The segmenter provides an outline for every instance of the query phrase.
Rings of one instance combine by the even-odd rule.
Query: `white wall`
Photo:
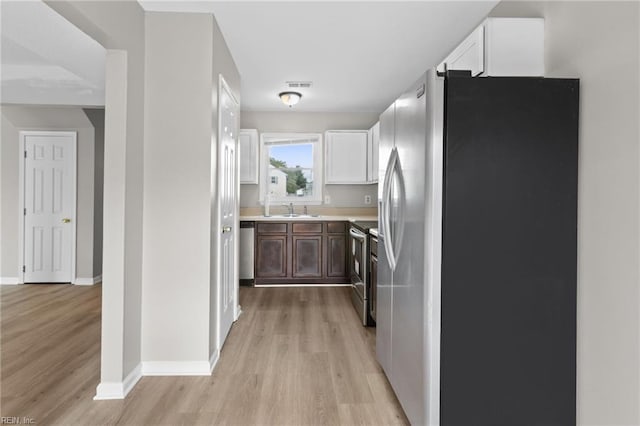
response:
[[[120,389],[123,381],[141,362],[142,231],[143,183],[144,76],[144,11],[136,1],[93,1],[45,0],[48,5],[107,49],[107,64],[105,122],[104,227],[101,383],[105,394]]]
[[[95,154],[95,134],[94,127],[80,108],[68,107],[47,107],[2,105],[2,206],[3,210],[1,228],[2,259],[0,261],[0,277],[18,277],[20,268],[18,255],[20,234],[19,229],[19,154],[20,150],[19,131],[27,130],[77,131],[77,202],[76,275],[77,279],[85,282],[94,278],[95,262],[100,262],[94,250],[94,235],[95,231],[94,214],[94,197],[95,178],[94,174]]]
[[[4,114],[4,107],[2,107],[1,121],[0,161],[1,165],[0,184],[0,205],[1,209],[0,226],[0,278],[2,283],[14,283],[18,281],[19,267],[18,245],[19,231],[18,225],[19,221],[19,213],[17,204],[19,199],[19,189],[18,185],[19,173],[18,169],[19,151],[19,135],[18,130]]]
[[[143,332],[142,361],[162,361],[183,362],[208,360],[210,244],[210,180],[212,109],[212,16],[203,14],[146,13],[145,138],[143,248]]]
[[[578,269],[577,414],[579,425],[640,425],[640,205],[640,164],[639,97],[640,93],[639,40],[640,4],[636,2],[502,2],[493,10],[492,16],[529,16],[545,18],[545,74],[550,77],[579,77],[581,81],[579,162]]]
[[[83,109],[94,128],[95,140],[94,185],[94,220],[93,275],[95,277],[100,277],[102,273],[103,227],[103,196],[104,174],[104,109]]]
[[[368,130],[379,118],[379,113],[341,113],[319,112],[265,112],[241,111],[241,129],[256,129],[260,132],[300,132],[323,133],[327,130]],[[331,203],[322,207],[376,207],[375,200],[377,200],[377,184],[371,185],[324,185],[323,194],[331,196]],[[241,189],[241,196],[240,203],[241,207],[260,207],[258,184],[242,184]],[[371,196],[372,204],[364,204],[365,195]]]

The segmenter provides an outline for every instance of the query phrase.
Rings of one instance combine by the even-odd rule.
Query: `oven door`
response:
[[[368,250],[367,243],[367,235],[356,228],[350,228],[349,232],[350,236],[350,272],[352,288],[352,301],[364,325],[367,325],[367,307],[366,303],[368,298],[367,291],[367,254]]]

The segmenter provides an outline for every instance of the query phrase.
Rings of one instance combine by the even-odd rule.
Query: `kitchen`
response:
[[[593,75],[588,74],[583,76],[584,73],[577,70],[564,70],[560,68],[561,72],[556,69],[561,66],[556,64],[562,64],[562,62],[559,58],[559,56],[553,56],[555,51],[553,49],[561,49],[555,45],[553,45],[551,52],[547,54],[551,56],[552,60],[547,62],[548,66],[555,66],[556,68],[551,68],[556,70],[559,74],[565,74],[564,77],[572,77],[579,76],[587,79],[587,88],[590,87],[588,83],[590,81],[590,78],[597,78]],[[560,19],[556,17],[566,17],[566,15],[563,15],[564,9],[560,6],[549,6],[547,9],[547,6],[536,9],[535,5],[527,4],[523,8],[524,10],[520,13],[527,15],[533,11],[543,15],[546,13],[550,16],[554,16],[557,19]],[[242,124],[242,128],[254,129],[258,129],[262,132],[279,132],[288,131],[290,132],[294,130],[289,129],[277,128],[276,126],[272,127],[266,126],[261,125],[255,122],[253,123],[249,122]],[[594,402],[595,405],[591,404],[587,404],[589,408],[579,408],[578,410],[579,416],[591,416],[586,418],[598,419],[599,418],[607,418],[604,414],[601,415],[605,417],[598,417],[600,415],[596,408],[592,408],[599,406]],[[328,130],[349,130],[346,126],[335,125],[331,123],[321,128],[306,128],[299,130],[307,132],[311,131],[321,133],[323,133]],[[357,205],[353,206],[347,206],[344,208],[354,208],[359,209],[368,207],[364,207],[364,196],[358,198],[354,197],[350,201]],[[586,401],[590,398],[594,398],[595,396],[588,392],[584,393],[584,391],[578,390],[578,406],[582,407],[580,401]],[[578,370],[579,374],[585,375],[594,379],[595,370],[586,367],[586,366],[580,367],[579,363]],[[616,418],[624,419],[624,413],[629,413],[629,411],[625,411],[622,404],[624,404],[624,397],[617,402],[614,401],[610,402],[615,406],[619,406],[622,411],[618,411],[620,414],[617,415],[621,416]],[[359,124],[350,128],[353,130],[365,130],[376,121],[374,116],[374,120]],[[517,10],[517,7],[506,4],[503,9],[502,12],[509,16],[513,16],[514,12],[514,9]],[[334,201],[341,198],[340,189],[335,188],[334,193],[329,192]],[[314,205],[309,205],[308,207],[311,214],[327,214],[317,210],[314,211]],[[277,206],[282,210],[276,211],[276,207],[272,207],[274,213],[278,214],[282,213],[283,214],[287,211],[281,206]],[[254,205],[252,207],[259,210],[252,212],[257,214],[261,212],[261,207]],[[591,17],[593,12],[590,9],[586,11],[582,11],[588,16]],[[557,27],[551,27],[551,29],[546,31],[550,31],[551,34],[557,34],[553,31],[557,31]],[[591,25],[595,25],[599,22],[592,20],[588,21]],[[374,203],[377,198],[376,193],[372,191]],[[259,200],[259,194],[255,194],[253,200]],[[587,356],[586,361],[589,361],[589,356],[584,354],[584,351],[582,356]],[[411,79],[415,79],[419,75],[414,75]],[[581,120],[582,126],[584,126],[584,120]],[[363,185],[372,187],[376,185]],[[608,414],[615,417],[616,415],[609,413]],[[593,6],[595,11],[596,8],[597,10],[597,6]],[[586,67],[589,64],[582,64]],[[272,92],[270,95],[271,96],[275,95]],[[260,114],[256,112],[256,117]],[[304,96],[301,102],[305,100]],[[580,10],[578,6],[574,6]],[[250,110],[247,114],[251,114]],[[629,345],[634,341],[630,341]],[[526,10],[528,6],[529,10]],[[468,27],[472,29],[472,26]],[[394,100],[391,97],[390,100]],[[582,110],[585,108],[581,108],[581,112]],[[248,115],[244,113],[243,113],[243,115]],[[349,215],[352,213],[346,213]],[[619,403],[621,405],[615,405]],[[625,418],[631,418],[630,416]],[[585,5],[584,7],[588,9]],[[549,34],[547,32],[547,37]],[[405,84],[406,89],[407,84]],[[601,155],[605,153],[600,153]],[[608,297],[613,297],[612,295]],[[625,380],[621,378],[620,380]],[[609,85],[609,82],[606,83]],[[579,319],[583,317],[579,317]],[[587,321],[589,320],[587,317]],[[584,360],[580,362],[584,362]],[[586,121],[589,122],[589,120]]]
[[[324,134],[324,182],[318,170],[286,167],[290,164],[313,164],[298,150],[289,157],[285,152],[301,146],[316,152],[322,134],[262,134],[258,143],[258,130],[240,130],[241,163],[260,163],[260,167],[250,168],[260,188],[263,215],[240,215],[242,240],[251,244],[240,247],[240,258],[249,265],[245,276],[257,287],[267,286],[351,284],[350,296],[362,326],[375,326],[377,311],[382,315],[376,330],[376,354],[411,424],[484,424],[517,422],[575,424],[575,285],[577,180],[578,79],[538,79],[544,75],[544,21],[540,19],[489,18],[466,37],[436,69],[429,70],[380,116],[380,120],[367,130],[327,130]],[[310,214],[305,204],[303,214],[295,214],[293,206],[322,200],[314,194],[320,184],[368,183],[378,181],[378,218]],[[484,351],[476,348],[479,365],[463,354],[480,333],[493,344]],[[291,173],[286,194],[278,191],[276,174]],[[289,184],[300,170],[305,170],[304,190]],[[550,369],[555,379],[536,384],[534,392],[529,385]],[[271,214],[271,201],[288,207],[285,214]],[[523,364],[506,367],[505,352]],[[505,328],[483,310],[491,311],[509,325]],[[294,93],[297,102],[304,99],[299,92],[286,92],[285,102]],[[522,223],[537,224],[531,235]],[[512,343],[516,334],[528,336],[526,340]],[[526,404],[510,398],[527,394]],[[555,317],[551,329],[544,315]],[[475,324],[458,325],[471,316]],[[492,403],[502,407],[499,415],[491,407]],[[377,262],[379,237],[381,262]],[[466,298],[473,292],[473,306]],[[474,407],[467,415],[461,408]],[[539,284],[529,289],[531,279]],[[523,302],[523,292],[532,298]]]

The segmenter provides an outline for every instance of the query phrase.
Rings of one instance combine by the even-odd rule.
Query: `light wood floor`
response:
[[[213,375],[209,377],[143,377],[126,399],[118,401],[92,401],[99,378],[100,346],[100,286],[86,287],[63,285],[25,285],[21,286],[1,286],[1,416],[31,417],[37,424],[92,425],[112,424],[125,425],[195,425],[218,424],[241,425],[393,425],[409,424],[375,358],[375,331],[361,326],[350,303],[346,288],[241,288],[242,316],[233,326]]]

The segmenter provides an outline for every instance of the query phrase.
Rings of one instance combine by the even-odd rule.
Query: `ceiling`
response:
[[[145,10],[152,11],[182,11],[214,13],[241,75],[242,81],[242,109],[258,111],[289,110],[276,98],[279,92],[287,89],[286,81],[313,81],[311,89],[299,89],[304,98],[293,109],[298,111],[379,112],[383,110],[427,69],[438,63],[474,28],[481,22],[498,1],[327,2],[281,2],[261,1],[257,2],[167,1],[138,0]]]
[[[0,41],[1,45],[1,103],[22,104],[97,106],[104,105],[104,97],[105,49],[50,8],[41,1],[4,1],[0,3],[1,21]]]
[[[434,66],[479,23],[499,1],[392,1],[318,2],[308,1],[286,2],[256,1],[162,1],[138,0],[145,10],[214,13],[242,77],[242,109],[249,111],[285,111],[290,109],[279,101],[276,94],[287,89],[286,81],[313,81],[312,88],[293,89],[303,93],[302,101],[292,109],[297,111],[380,112],[428,68]],[[104,79],[105,49],[40,1],[3,1],[1,5],[2,103],[97,106],[104,105]]]

